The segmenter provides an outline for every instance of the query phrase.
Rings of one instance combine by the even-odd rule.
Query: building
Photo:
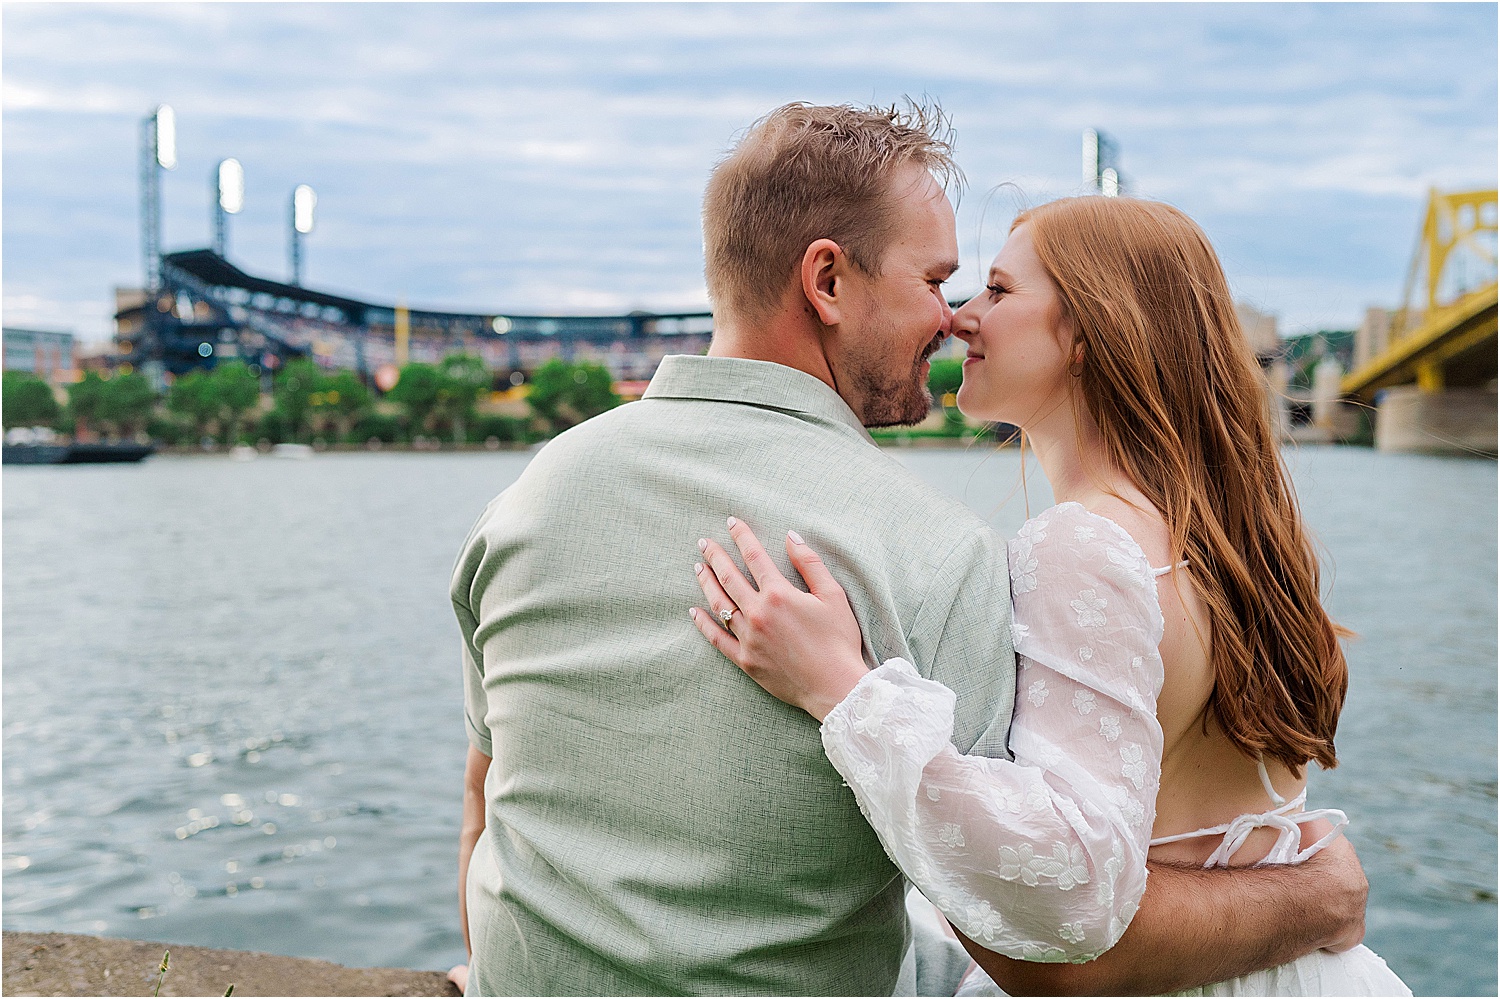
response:
[[[5,327],[0,335],[3,340],[3,369],[7,371],[20,371],[33,374],[54,385],[76,381],[79,376],[75,341],[72,332],[35,330]]]
[[[370,379],[381,368],[417,361],[434,363],[457,351],[478,355],[496,374],[496,388],[524,384],[531,372],[552,358],[601,363],[618,382],[649,379],[665,354],[702,352],[708,348],[713,328],[711,313],[635,314],[620,316],[541,316],[451,313],[406,308],[399,304],[373,303],[249,275],[209,249],[166,254],[162,259],[163,287],[153,300],[137,289],[117,289],[116,340],[120,360],[162,383],[196,368],[210,368],[225,359],[241,359],[256,371],[273,371],[295,357],[307,357],[326,367],[353,370]]]
[[[1246,303],[1236,301],[1235,308],[1240,327],[1260,366],[1268,417],[1274,434],[1282,438],[1289,434],[1296,409],[1288,407],[1289,371],[1285,357],[1285,343],[1279,335],[1277,317],[1273,314],[1265,313]]]
[[[1391,343],[1394,314],[1393,310],[1377,307],[1371,307],[1366,310],[1365,317],[1360,327],[1354,335],[1354,345],[1352,353],[1352,363],[1346,366],[1346,370],[1362,367],[1385,351]]]

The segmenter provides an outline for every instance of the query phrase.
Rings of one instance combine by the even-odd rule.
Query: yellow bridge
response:
[[[1377,402],[1376,445],[1389,450],[1441,450],[1495,452],[1495,381],[1497,373],[1497,298],[1496,265],[1497,191],[1491,189],[1460,192],[1431,192],[1418,246],[1409,271],[1401,305],[1392,316],[1388,334],[1365,346],[1364,356],[1341,381],[1342,394],[1365,403]]]

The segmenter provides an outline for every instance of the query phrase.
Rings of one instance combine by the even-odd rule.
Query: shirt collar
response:
[[[821,380],[798,369],[771,362],[739,358],[692,355],[671,355],[664,357],[642,399],[691,399],[746,404],[808,415],[852,428],[867,440],[872,440],[858,418],[839,394]]]

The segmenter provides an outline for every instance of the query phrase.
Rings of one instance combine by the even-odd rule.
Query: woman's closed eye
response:
[[[1007,293],[1007,289],[998,284],[991,284],[986,286],[986,291],[990,294],[992,298],[997,299],[1003,294]]]

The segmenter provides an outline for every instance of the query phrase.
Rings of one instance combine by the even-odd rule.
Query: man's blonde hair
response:
[[[706,283],[715,306],[749,317],[763,316],[775,308],[809,243],[824,237],[838,243],[858,269],[875,276],[894,232],[896,202],[890,189],[894,175],[910,164],[926,169],[945,184],[962,182],[961,172],[953,161],[952,128],[940,107],[908,101],[905,107],[816,106],[798,102],[782,106],[754,123],[712,174],[705,193],[703,211]]]

